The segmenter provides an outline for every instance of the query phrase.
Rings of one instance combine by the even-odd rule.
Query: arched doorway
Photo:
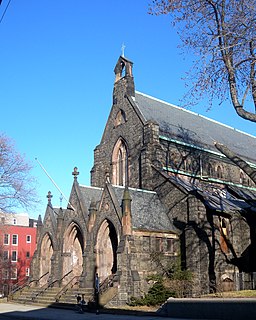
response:
[[[115,228],[113,224],[109,219],[104,220],[99,229],[97,237],[96,250],[97,254],[96,257],[96,261],[97,271],[102,282],[106,278],[112,274],[116,273],[117,269],[117,253],[118,239],[117,234]]]
[[[53,252],[53,248],[52,241],[49,234],[47,234],[49,233],[45,234],[42,240],[40,254],[40,272],[39,277],[40,275],[39,285],[42,286],[47,283],[48,280],[51,273],[51,259]]]
[[[63,276],[67,275],[70,271],[72,273],[70,277],[67,277],[62,280],[64,284],[72,277],[81,275],[83,270],[83,261],[84,243],[83,236],[81,231],[79,227],[76,223],[72,222],[65,233],[64,237],[63,256]]]

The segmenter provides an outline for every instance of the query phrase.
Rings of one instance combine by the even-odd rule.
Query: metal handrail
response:
[[[61,291],[57,293],[55,297],[55,301],[58,302],[59,302],[60,299],[62,295],[67,294],[65,293],[69,290],[67,289],[73,288],[74,285],[78,282],[77,279],[81,276],[75,276],[60,290]],[[71,282],[72,283],[75,278],[76,280],[72,285]],[[71,286],[69,285],[71,284]]]
[[[100,283],[99,293],[101,294],[105,292],[108,288],[113,286],[113,280],[114,276],[115,275],[111,274]]]
[[[46,291],[51,287],[55,284],[53,283],[59,282],[59,283],[68,275],[74,271],[72,270],[69,271],[69,272],[64,275],[61,279],[56,279],[49,283],[48,283],[42,287],[43,289],[35,294],[35,295],[32,296],[32,300],[33,300],[37,299],[35,298],[42,294]]]
[[[24,289],[26,287],[30,287],[30,285],[34,282],[38,282],[45,276],[49,273],[49,271],[47,272],[41,276],[40,275],[39,279],[30,280],[28,279],[23,285],[19,286],[16,288],[14,288],[10,294],[11,295],[12,295],[17,291]]]

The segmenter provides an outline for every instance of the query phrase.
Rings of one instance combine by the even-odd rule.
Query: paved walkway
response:
[[[157,316],[152,316],[142,315],[144,316],[136,315],[132,315],[108,314],[101,313],[98,315],[90,312],[86,312],[82,314],[72,310],[60,309],[49,308],[45,308],[37,306],[25,305],[10,303],[0,303],[0,320],[16,319],[39,320],[87,320],[91,320],[95,319],[100,320],[137,320],[141,318],[145,320],[160,320],[169,319],[176,320],[173,318],[165,318]]]

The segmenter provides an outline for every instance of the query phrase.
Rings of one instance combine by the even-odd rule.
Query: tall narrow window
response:
[[[218,166],[217,169],[217,178],[221,179],[223,177],[222,172],[222,170],[220,166]]]
[[[11,279],[17,279],[17,268],[13,268],[11,271]]]
[[[167,239],[167,252],[173,253],[174,251],[174,243],[173,239]]]
[[[13,234],[12,237],[12,244],[14,245],[18,245],[18,235],[17,234]]]
[[[240,184],[244,184],[245,180],[245,178],[243,172],[240,172]]]
[[[9,259],[9,251],[3,251],[3,260],[5,261]]]
[[[26,270],[26,276],[28,277],[30,274],[30,268],[27,267]]]
[[[221,218],[220,223],[220,246],[222,251],[226,253],[228,252],[228,244],[227,246],[228,238],[228,234],[227,221],[223,218]]]
[[[210,177],[214,176],[213,175],[213,168],[211,164],[209,162],[208,164],[207,171],[207,175]]]
[[[13,262],[17,262],[17,251],[12,251],[11,261]]]
[[[127,184],[128,180],[128,155],[126,146],[123,140],[121,138],[116,144],[116,145],[113,152],[112,160],[113,168],[112,179],[114,184],[124,186]]]
[[[10,235],[8,234],[4,234],[4,245],[9,245],[9,243]]]

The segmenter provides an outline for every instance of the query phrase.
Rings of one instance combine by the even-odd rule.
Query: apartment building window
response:
[[[3,251],[3,260],[5,261],[9,259],[9,251]]]
[[[26,268],[26,276],[28,277],[30,274],[30,268]]]
[[[13,262],[17,262],[17,251],[12,251],[11,261]]]
[[[27,235],[26,237],[26,241],[27,243],[31,243],[31,235]]]
[[[11,271],[11,279],[17,279],[17,268],[13,268]]]
[[[12,237],[12,244],[14,245],[18,245],[18,235],[17,234],[13,234]]]
[[[2,272],[2,278],[4,279],[8,279],[9,277],[9,271],[7,269],[3,269]]]
[[[26,253],[26,258],[30,258],[30,252],[28,250]]]
[[[8,234],[4,234],[4,245],[9,245],[10,237],[10,235]]]

